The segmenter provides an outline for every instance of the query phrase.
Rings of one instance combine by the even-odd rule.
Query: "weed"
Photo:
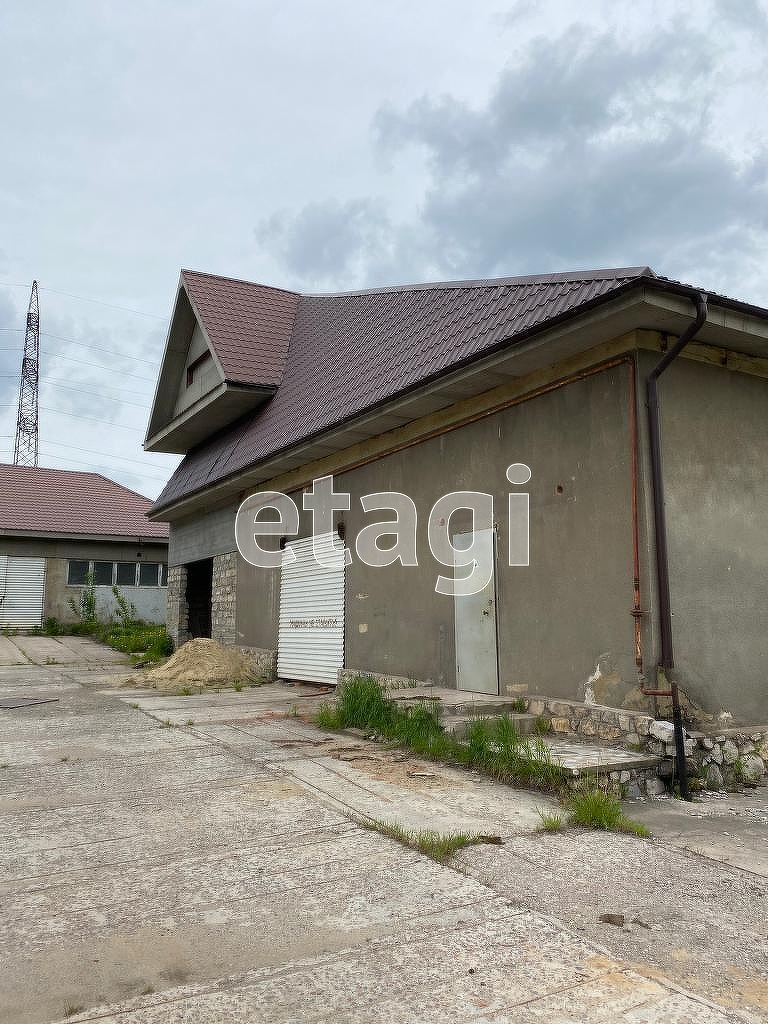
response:
[[[95,573],[91,570],[86,575],[85,584],[77,602],[73,598],[69,598],[69,607],[78,619],[80,624],[87,629],[95,628],[98,622],[97,617],[95,586]]]
[[[299,718],[299,709],[296,704],[292,704],[289,708],[287,713],[289,717],[295,718]]]
[[[361,728],[412,751],[422,757],[477,768],[501,782],[526,785],[545,790],[562,789],[568,775],[540,737],[521,737],[514,720],[508,716],[495,719],[477,719],[470,724],[463,743],[446,734],[439,720],[439,702],[426,700],[404,708],[386,698],[382,686],[370,676],[359,676],[345,682],[336,691],[337,703],[322,705],[317,716],[318,725],[325,729]]]
[[[62,626],[54,616],[46,618],[41,631],[43,635],[55,637],[61,635],[62,631]]]
[[[192,688],[188,686],[180,687],[179,694],[181,696],[188,696],[192,695]]]
[[[136,621],[136,608],[120,591],[117,586],[113,585],[112,592],[115,599],[118,611],[118,617],[120,624],[123,629],[129,629],[133,622]]]
[[[520,697],[513,700],[510,706],[511,708],[511,712],[517,714],[524,714],[527,710],[527,699]]]
[[[551,731],[551,720],[545,716],[539,715],[534,722],[534,731],[536,735],[545,735]]]
[[[166,719],[160,724],[160,728],[173,728],[173,723],[169,720],[171,719]]]
[[[9,767],[9,763],[5,762],[4,763],[0,763],[0,769],[8,769]]]
[[[651,833],[645,826],[626,817],[617,798],[601,789],[588,789],[573,794],[569,802],[569,823],[591,828],[631,834],[641,837],[649,837]]]
[[[130,708],[135,709],[139,709],[140,705],[136,702],[131,702],[129,705]]]
[[[565,827],[565,821],[561,814],[556,813],[544,812],[537,809],[541,823],[538,830],[552,833],[562,831]]]
[[[187,726],[193,726],[194,724],[194,720],[192,719],[188,719],[186,723]]]
[[[241,692],[243,688],[243,684],[242,681],[237,680],[233,682],[233,687],[236,692]]]
[[[143,996],[153,994],[155,991],[154,987],[150,984],[144,987],[140,994]]]
[[[69,757],[70,756],[67,755],[63,756],[59,759],[60,763],[65,763],[69,761]]]
[[[354,819],[358,825],[393,839],[410,848],[418,851],[440,863],[446,863],[456,851],[470,846],[489,843],[501,844],[500,837],[469,832],[441,833],[431,830],[408,830],[399,825],[373,819]]]
[[[336,704],[331,713],[330,707],[326,716],[328,728],[348,728],[353,727],[369,729],[386,736],[392,724],[395,708],[394,703],[385,697],[382,686],[372,676],[359,676],[340,685],[336,691]]]
[[[730,785],[736,788],[740,788],[750,781],[749,775],[745,768],[744,762],[741,758],[737,758],[735,762],[730,767],[728,771],[728,781]]]
[[[73,1016],[82,1012],[86,1008],[82,1005],[76,1005],[67,1003],[64,1007],[64,1017],[67,1018]]]

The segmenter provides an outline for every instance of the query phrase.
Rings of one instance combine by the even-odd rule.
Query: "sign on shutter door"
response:
[[[0,628],[27,628],[40,627],[42,623],[45,583],[46,559],[0,555]]]
[[[338,669],[344,666],[344,593],[345,571],[341,542],[334,533],[317,538],[328,553],[333,539],[339,553],[331,569],[315,562],[312,538],[288,542],[296,561],[289,561],[288,546],[284,551],[281,572],[280,607],[278,649],[278,675],[283,678],[316,682],[336,683]]]

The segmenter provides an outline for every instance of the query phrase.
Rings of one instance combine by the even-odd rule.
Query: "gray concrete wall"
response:
[[[676,668],[678,683],[708,711],[729,710],[737,720],[768,722],[768,380],[679,358],[661,378],[660,398]],[[656,360],[643,353],[642,366],[647,372]]]
[[[169,551],[169,565],[181,565],[237,550],[234,532],[235,514],[238,506],[234,504],[172,523],[170,528]]]
[[[71,607],[70,600],[79,606],[84,587],[67,585],[67,559],[47,558],[44,610],[44,618],[54,618],[65,624],[77,621],[78,617]],[[120,586],[118,591],[135,607],[137,619],[162,625],[166,620],[166,587],[139,587]],[[104,620],[116,617],[118,609],[111,587],[96,586],[95,591],[98,618]],[[107,560],[102,552],[99,560]],[[147,556],[146,561],[153,561]]]
[[[70,539],[12,538],[0,536],[0,553],[28,557],[43,557],[47,558],[44,609],[44,618],[54,617],[64,624],[77,620],[69,604],[70,597],[79,602],[83,587],[67,586],[67,560],[82,560],[132,562],[136,561],[166,563],[168,555],[168,544],[149,544],[79,541]],[[166,587],[132,587],[120,586],[121,593],[136,607],[138,618],[160,624],[166,621]],[[101,617],[109,617],[117,610],[111,587],[96,587],[97,609]]]
[[[433,502],[449,490],[470,489],[493,493],[498,537],[497,599],[500,685],[528,684],[529,692],[578,697],[601,656],[606,700],[617,703],[634,683],[632,602],[631,482],[628,437],[628,366],[618,366],[335,478],[335,489],[350,491],[353,508],[343,518],[351,547],[360,528],[387,515],[363,513],[359,499],[364,494],[381,490],[403,491],[412,497],[418,509],[418,567],[371,568],[360,562],[353,550],[353,562],[347,571],[346,666],[455,684],[454,599],[434,593],[436,578],[443,569],[431,556],[425,528]],[[268,648],[276,647],[280,573],[241,567],[238,596],[238,632],[240,642]],[[507,467],[514,462],[527,462],[534,474],[526,488],[531,494],[531,565],[527,569],[507,566]],[[469,524],[455,515],[450,532],[459,532]],[[309,517],[302,515],[301,536],[310,534]],[[302,495],[292,495],[300,508]]]
[[[80,541],[68,539],[22,538],[7,537],[0,535],[0,553],[17,556],[36,557],[48,557],[85,560],[125,561],[168,562],[168,544],[139,544],[135,542],[112,542]]]
[[[237,605],[236,616],[238,644],[271,650],[277,648],[280,584],[280,572],[256,568],[238,556],[237,597]],[[264,547],[268,546],[266,539],[261,541]]]

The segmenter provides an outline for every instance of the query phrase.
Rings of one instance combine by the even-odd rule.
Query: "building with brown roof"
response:
[[[311,296],[185,270],[181,275],[145,448],[186,455],[149,514],[153,521],[170,523],[168,628],[178,641],[202,634],[260,650],[283,677],[334,682],[340,669],[362,670],[488,693],[522,692],[574,699],[593,691],[599,703],[616,706],[643,699],[637,690],[679,684],[703,709],[754,721],[767,717],[765,583],[768,574],[768,310],[656,276],[647,266],[531,277],[440,283]],[[262,543],[282,546],[278,568],[258,568],[237,551],[234,516],[244,499],[268,491],[286,493],[298,509],[298,526]],[[396,516],[360,499],[383,492],[406,494],[416,514],[416,564],[371,565],[357,545],[366,527]],[[472,568],[488,576],[479,594],[452,596],[435,587],[439,576],[451,578],[476,525],[468,508],[438,503],[448,493],[470,491],[490,496],[494,505]],[[312,482],[332,475],[335,492],[350,495],[349,508],[337,508],[330,529],[349,549],[349,562],[320,568],[312,554]],[[433,532],[448,548],[432,545]]]
[[[168,526],[146,518],[152,501],[97,473],[0,464],[0,628],[27,628],[39,626],[49,617],[68,623],[76,618],[69,602],[78,604],[89,574],[93,572],[98,612],[105,617],[116,611],[113,584],[135,606],[138,617],[151,622],[164,622],[166,606]]]

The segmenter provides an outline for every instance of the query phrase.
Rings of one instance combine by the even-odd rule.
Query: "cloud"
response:
[[[269,248],[272,254],[289,266],[294,273],[318,282],[334,281],[342,277],[357,279],[362,272],[378,259],[392,242],[392,227],[382,202],[369,198],[344,201],[313,202],[294,215],[284,212],[276,214],[264,221],[257,229],[256,238]]]
[[[671,276],[707,276],[696,283],[742,293],[745,287],[765,290],[763,266],[768,238],[768,150],[745,123],[743,148],[724,141],[719,122],[723,89],[746,87],[723,62],[724,0],[710,22],[694,32],[689,25],[670,24],[642,37],[576,24],[558,35],[530,38],[500,75],[485,101],[474,106],[454,96],[425,96],[405,108],[385,107],[376,114],[373,126],[379,150],[389,156],[416,148],[425,162],[426,182],[411,223],[395,223],[382,201],[325,202],[281,215],[261,229],[260,237],[301,281],[351,287],[354,283],[379,284],[429,277],[476,277],[646,263]],[[764,17],[760,7],[743,14],[733,32],[743,28],[744,17]]]

